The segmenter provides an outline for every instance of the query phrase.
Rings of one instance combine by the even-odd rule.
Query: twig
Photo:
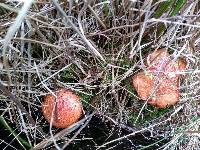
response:
[[[89,119],[88,117],[88,119],[84,124],[83,126],[82,124],[82,126],[74,135],[70,140],[66,142],[66,144],[61,148],[64,149],[78,136],[79,133],[80,135],[80,133],[88,124],[92,118],[91,116]],[[94,114],[94,113],[93,112],[93,114]]]
[[[21,110],[22,114],[25,114],[27,118],[33,127],[37,125],[36,124],[34,120],[26,110],[16,96],[15,96],[11,93],[9,91],[1,82],[0,80],[0,89],[4,94],[4,95],[8,97],[15,103],[17,107]],[[43,136],[47,135],[46,134],[46,132],[45,134],[41,127],[38,127],[38,129]]]
[[[53,44],[40,41],[34,39],[22,38],[13,38],[13,40],[17,40],[15,41],[21,40],[33,43],[37,43],[43,45],[45,45],[49,47],[60,49],[64,49],[66,47],[58,46]]]
[[[96,50],[93,46],[87,39],[84,34],[81,33],[78,29],[69,18],[60,6],[56,0],[52,0],[52,1],[54,4],[56,8],[61,14],[70,25],[73,29],[82,39],[89,48],[90,48],[91,52],[101,59],[104,63],[106,62],[102,55]]]
[[[90,5],[88,3],[88,7],[94,16],[103,28],[106,29],[107,27],[106,26],[96,13]]]
[[[91,119],[95,113],[94,111],[93,113],[87,116],[81,120],[65,129],[64,129],[55,135],[54,134],[54,139],[59,140],[61,139],[66,135],[72,132],[78,128],[79,128],[81,124],[82,124],[86,121]],[[30,150],[36,150],[41,149],[47,146],[52,143],[52,137],[50,137],[46,139],[38,144],[32,149]]]
[[[9,80],[9,84],[11,83],[11,79],[9,69],[7,68],[9,68],[6,61],[6,54],[7,48],[11,41],[11,40],[16,32],[20,26],[26,15],[26,14],[31,6],[32,5],[32,1],[34,0],[28,0],[30,1],[26,1],[23,6],[18,15],[15,21],[10,27],[8,30],[8,31],[4,39],[3,50],[2,49],[3,60],[3,64],[4,64],[7,71],[8,78]]]

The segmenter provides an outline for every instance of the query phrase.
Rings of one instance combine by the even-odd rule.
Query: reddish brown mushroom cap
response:
[[[53,117],[53,120],[52,125],[58,128],[65,128],[71,125],[76,122],[77,122],[81,115],[82,111],[82,105],[80,101],[80,98],[70,90],[66,89],[62,89],[55,92],[54,92],[57,97],[57,99],[51,94],[48,95],[44,97],[44,100],[42,106],[42,111],[45,118],[46,118],[49,123],[51,122],[51,118]],[[55,106],[55,110],[53,114],[52,116],[52,114],[54,107]],[[56,104],[56,106],[54,105]]]
[[[139,97],[143,100],[148,100],[148,103],[156,106],[160,108],[165,108],[166,106],[173,105],[178,102],[179,98],[179,94],[178,85],[179,85],[178,81],[170,80],[166,78],[159,79],[155,79],[155,76],[154,76],[150,74],[146,74],[142,71],[135,75],[132,79],[132,83],[135,88],[137,92]]]
[[[169,55],[169,54],[166,49],[162,48],[164,49],[158,49],[147,55],[146,59],[145,57],[145,62],[147,66],[152,66],[156,65],[155,66],[162,63],[159,63],[170,56]]]
[[[135,88],[137,92],[139,97],[143,100],[147,100],[149,104],[155,105],[156,106],[160,108],[164,108],[167,106],[173,105],[179,101],[179,94],[180,96],[179,88],[179,84],[180,76],[179,72],[185,70],[186,68],[186,62],[182,59],[177,60],[179,61],[174,62],[170,59],[169,54],[166,49],[160,49],[158,50],[153,52],[149,54],[146,58],[147,72],[142,71],[138,73],[132,77],[132,84],[134,88]]]
[[[153,84],[153,79],[152,81],[151,76],[146,74],[142,71],[143,72],[140,72],[134,76],[133,75],[132,82],[132,83],[135,88],[137,92],[139,97],[143,100],[147,100],[151,93]]]

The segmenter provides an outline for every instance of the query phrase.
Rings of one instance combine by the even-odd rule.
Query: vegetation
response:
[[[0,104],[2,132],[7,134],[0,136],[0,147],[11,149],[31,149],[53,148],[58,149],[74,149],[73,144],[77,149],[81,149],[80,140],[87,141],[88,149],[117,149],[125,140],[129,143],[125,149],[196,149],[200,147],[199,132],[200,128],[199,77],[199,40],[200,36],[199,27],[199,2],[190,0],[166,0],[162,1],[152,0],[128,0],[124,1],[96,0],[91,1],[55,0],[12,0],[1,0],[0,5],[0,52],[1,56],[0,63]],[[180,89],[181,93],[180,100],[176,105],[163,109],[159,109],[140,100],[131,84],[131,77],[140,70],[145,70],[144,58],[148,53],[160,48],[166,48],[174,59],[181,57],[187,60],[187,70],[184,72],[185,76],[181,83]],[[50,126],[41,113],[41,104],[43,100],[43,96],[61,87],[68,88],[79,94],[84,105],[84,113],[80,121],[65,129],[59,129]],[[96,137],[88,132],[97,132]],[[137,139],[143,137],[147,142]],[[93,118],[101,118],[94,122]],[[91,126],[96,126],[95,131]]]

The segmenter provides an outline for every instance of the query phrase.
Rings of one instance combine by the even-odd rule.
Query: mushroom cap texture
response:
[[[155,105],[156,106],[160,108],[164,108],[168,106],[173,105],[179,101],[179,96],[180,94],[179,89],[179,85],[180,75],[178,72],[186,69],[186,63],[185,61],[180,59],[175,62],[174,62],[170,59],[169,54],[166,49],[158,49],[158,50],[151,53],[146,57],[147,72],[143,71],[140,72],[136,74],[132,77],[132,84],[134,88],[135,88],[137,92],[139,97],[143,100],[147,100],[149,104]]]
[[[54,92],[57,97],[57,100],[52,94],[48,94],[48,95],[44,97],[44,100],[42,106],[42,111],[44,116],[49,123],[51,122],[51,118],[53,117],[52,125],[58,128],[66,128],[76,122],[77,122],[80,117],[82,113],[82,105],[80,101],[80,98],[70,90],[68,89],[62,89]],[[54,108],[54,105],[55,107],[54,113],[52,113]],[[55,105],[56,104],[56,107]]]

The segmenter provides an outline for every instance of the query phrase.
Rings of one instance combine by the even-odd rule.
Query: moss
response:
[[[129,117],[130,118],[129,121],[137,126],[144,126],[150,123],[152,123],[152,121],[159,118],[164,115],[171,110],[171,107],[164,109],[159,109],[151,105],[147,104],[147,108],[142,111],[142,117],[140,116],[137,121],[136,123],[136,120],[139,114],[139,112],[132,112]]]
[[[76,83],[78,81],[78,77],[76,75],[75,70],[77,70],[77,68],[73,63],[72,65],[62,72],[61,72],[60,76],[60,80],[63,82],[68,83]]]
[[[89,95],[79,92],[76,93],[80,96],[82,102],[83,102],[84,107],[88,107],[91,99],[92,95]]]

